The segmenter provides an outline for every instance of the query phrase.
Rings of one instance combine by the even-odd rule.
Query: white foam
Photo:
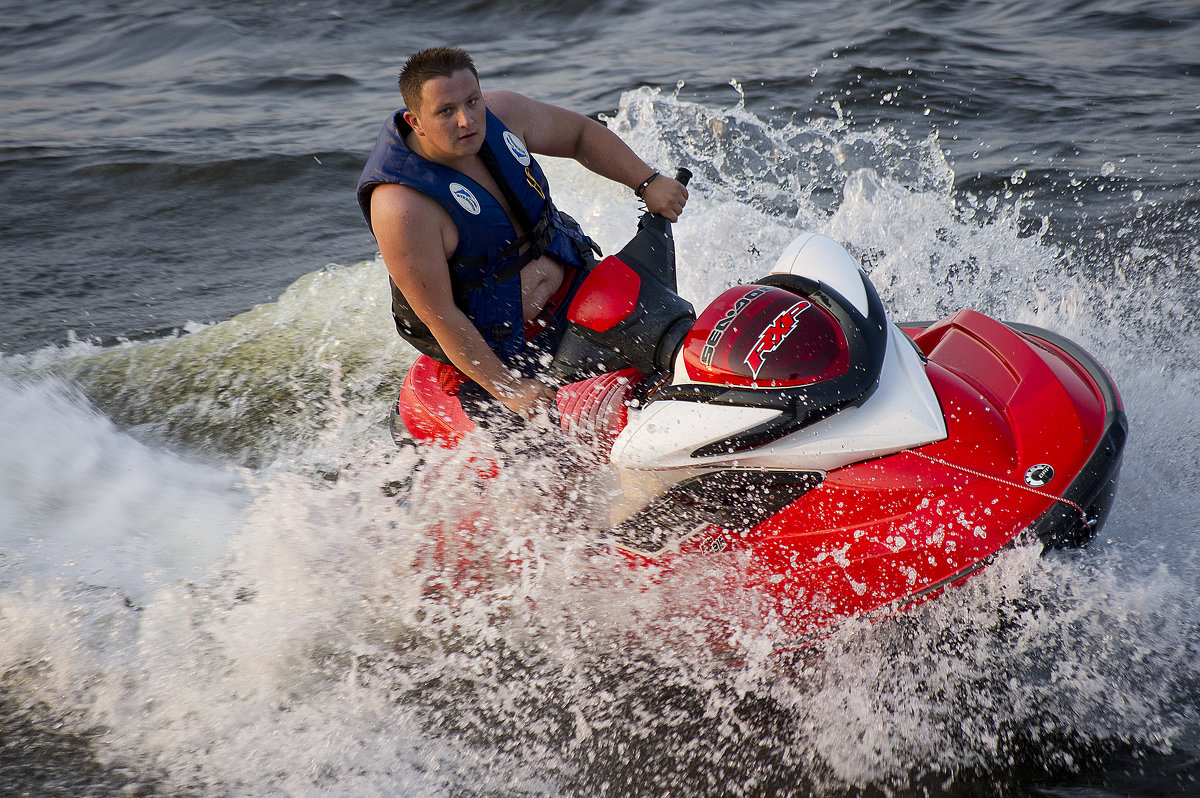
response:
[[[958,212],[936,141],[908,141],[888,131],[854,139],[835,124],[767,125],[741,109],[704,108],[644,90],[627,95],[614,126],[662,169],[681,161],[697,167],[690,205],[676,230],[682,292],[700,305],[732,282],[758,277],[801,229],[829,234],[860,255],[896,318],[932,318],[952,304],[1052,327],[1082,340],[1110,369],[1124,392],[1132,430],[1118,502],[1098,544],[1082,554],[1046,557],[1018,548],[971,583],[895,623],[849,625],[818,646],[814,656],[782,672],[752,591],[715,589],[747,564],[728,554],[671,577],[588,555],[589,531],[611,500],[603,474],[564,484],[536,457],[481,486],[463,472],[467,452],[433,457],[405,504],[385,496],[381,486],[413,476],[414,455],[392,452],[385,426],[387,403],[412,353],[392,338],[380,263],[314,271],[276,303],[178,338],[105,350],[80,346],[5,363],[21,379],[0,382],[0,532],[6,554],[0,574],[0,667],[7,695],[46,702],[79,729],[104,726],[97,752],[203,793],[307,795],[604,792],[604,783],[654,795],[711,782],[748,795],[822,772],[832,785],[907,785],[924,775],[991,767],[1022,744],[1064,763],[1075,744],[1116,739],[1157,747],[1186,744],[1200,727],[1191,704],[1200,675],[1194,654],[1198,568],[1186,551],[1200,518],[1194,436],[1197,339],[1172,319],[1193,300],[1135,263],[1114,264],[1105,284],[1062,273],[1060,252],[1021,230],[1004,206],[983,224]],[[57,369],[99,396],[110,386],[150,419],[133,431],[142,441],[200,439],[250,416],[269,426],[247,438],[272,454],[254,470],[241,470],[235,445],[210,445],[215,466],[137,441],[45,374]],[[549,166],[558,201],[614,252],[630,233],[638,208],[627,192],[570,166]],[[427,545],[439,524],[463,530],[458,560],[429,560]],[[152,405],[150,386],[190,385],[172,404]],[[730,665],[714,653],[713,637],[732,643],[745,660]],[[1148,319],[1136,327],[1124,308],[1141,296]],[[215,380],[179,383],[190,369]]]

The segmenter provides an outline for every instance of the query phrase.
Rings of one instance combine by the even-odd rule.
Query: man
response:
[[[552,354],[561,337],[566,309],[590,262],[591,241],[551,202],[545,177],[531,153],[572,158],[590,170],[635,190],[648,209],[676,222],[688,198],[684,186],[646,165],[622,140],[603,125],[577,113],[536,101],[511,91],[482,91],[470,55],[455,48],[432,48],[411,56],[398,80],[407,108],[393,115],[384,128],[359,182],[358,199],[380,249],[393,285],[393,310],[399,331],[421,351],[457,371],[511,411],[528,420],[550,407],[555,390],[534,377],[546,354]]]

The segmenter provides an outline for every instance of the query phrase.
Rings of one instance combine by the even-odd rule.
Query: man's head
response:
[[[426,159],[448,165],[454,164],[461,159],[475,156],[483,145],[486,132],[486,106],[471,57],[462,50],[451,48],[434,48],[414,54],[406,64],[399,80],[406,104],[404,119],[414,132],[416,138],[409,140],[409,146]]]
[[[420,111],[423,87],[429,80],[439,77],[450,78],[457,72],[468,69],[478,83],[478,73],[470,55],[462,49],[447,47],[437,47],[423,50],[414,54],[408,59],[399,75],[398,84],[407,109]]]

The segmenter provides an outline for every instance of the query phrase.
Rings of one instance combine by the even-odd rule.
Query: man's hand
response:
[[[544,413],[548,412],[554,401],[556,393],[554,389],[546,384],[534,379],[516,378],[505,388],[497,392],[497,397],[508,409],[526,419],[531,420]]]
[[[661,174],[645,188],[642,197],[647,209],[666,218],[673,223],[678,221],[679,216],[683,210],[688,198],[688,192],[685,186],[673,179]]]

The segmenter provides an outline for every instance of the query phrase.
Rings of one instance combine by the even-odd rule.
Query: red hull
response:
[[[735,587],[759,590],[773,627],[789,639],[804,639],[845,618],[898,611],[927,599],[974,573],[1031,530],[1051,545],[1080,544],[1090,538],[1112,500],[1125,433],[1125,419],[1114,387],[1097,364],[1080,349],[1050,334],[1023,327],[1021,332],[973,311],[962,311],[931,326],[902,326],[928,360],[927,372],[945,415],[948,437],[943,441],[830,471],[792,501],[749,529],[728,529],[715,522],[692,529],[685,537],[650,553],[629,539],[608,541],[632,564],[685,568],[690,560],[717,552],[744,552],[751,563]],[[462,435],[462,419],[433,383],[421,383],[418,362],[400,399],[405,425],[417,439],[450,446]]]

